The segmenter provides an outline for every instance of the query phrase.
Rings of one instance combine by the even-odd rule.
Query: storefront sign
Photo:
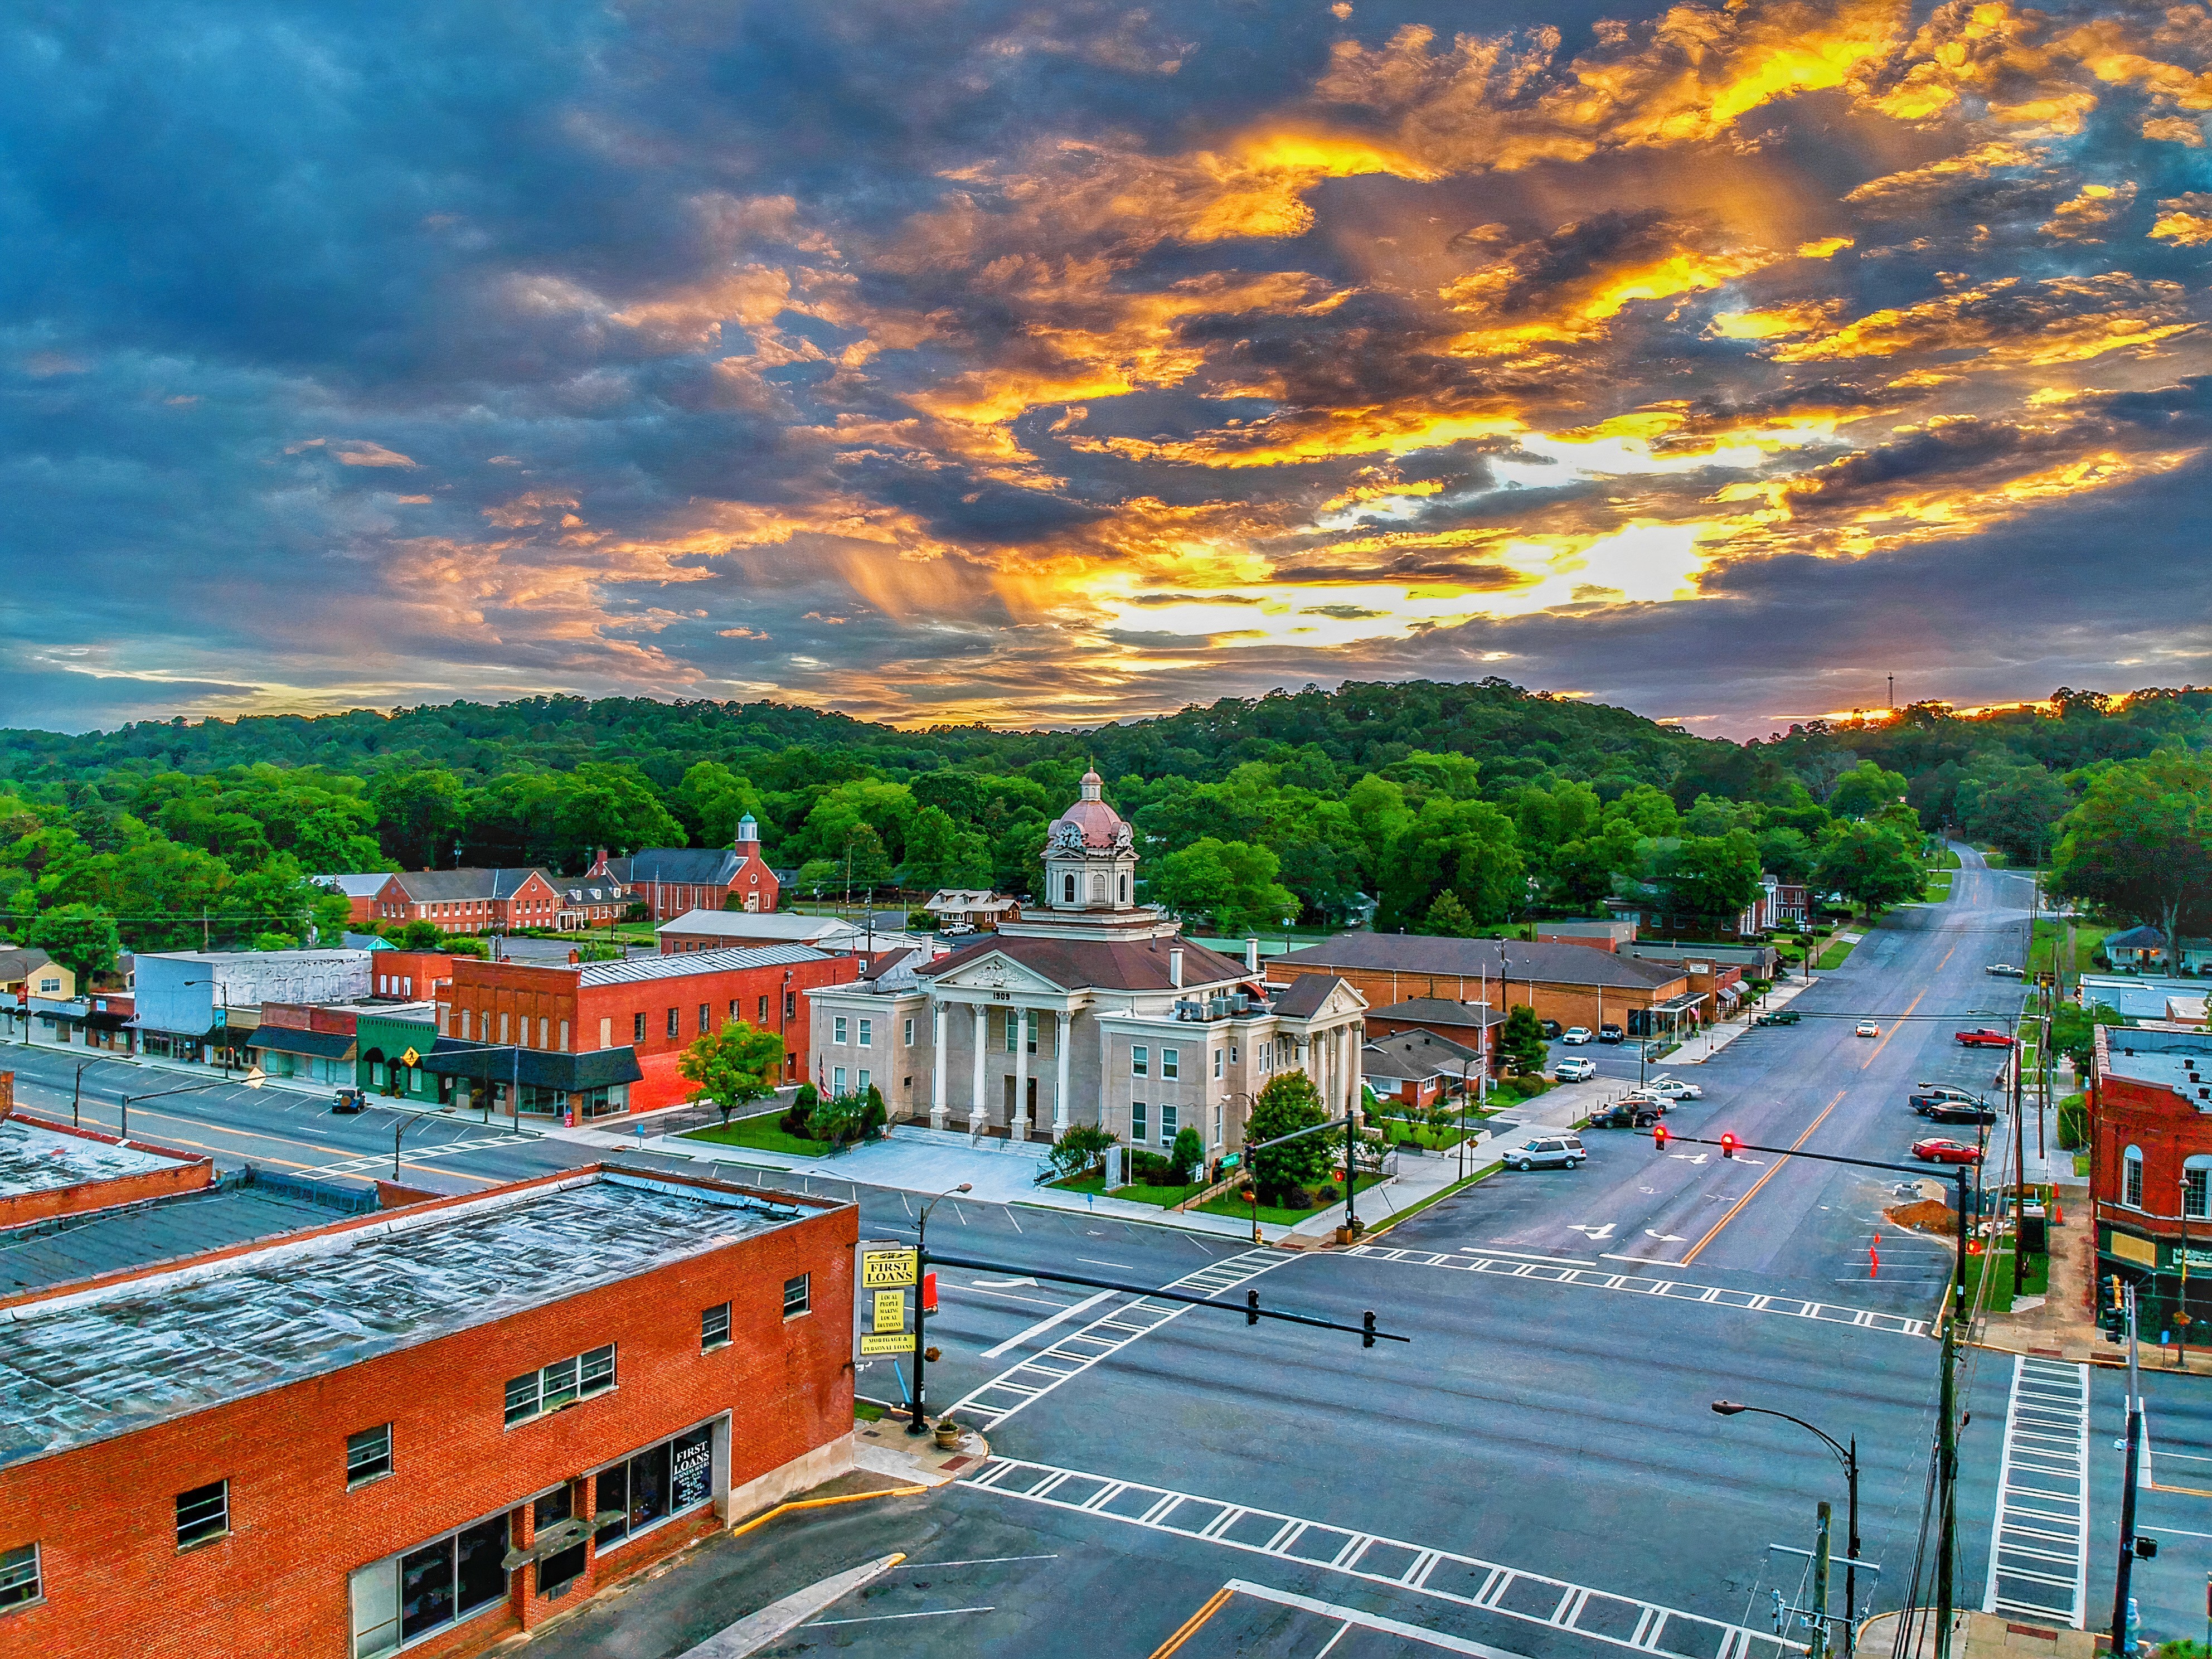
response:
[[[879,1356],[913,1352],[915,1345],[915,1336],[912,1331],[896,1334],[864,1334],[860,1340],[860,1352],[863,1356]]]
[[[2110,1254],[2118,1258],[2154,1268],[2157,1264],[2157,1249],[2153,1242],[2112,1229],[2108,1235]]]
[[[860,1252],[860,1289],[870,1291],[913,1286],[917,1279],[916,1253],[914,1249],[898,1246],[863,1246]]]
[[[900,1332],[906,1328],[906,1297],[902,1291],[877,1291],[873,1294],[872,1330],[877,1334]]]
[[[698,1431],[691,1437],[680,1437],[674,1443],[672,1471],[672,1513],[707,1501],[712,1495],[712,1436],[708,1431]]]

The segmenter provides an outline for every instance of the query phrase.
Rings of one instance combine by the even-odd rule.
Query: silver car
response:
[[[1533,1137],[1522,1146],[1504,1153],[1504,1161],[1516,1170],[1527,1172],[1540,1167],[1562,1167],[1571,1170],[1579,1166],[1587,1157],[1586,1150],[1576,1134],[1567,1133]]]

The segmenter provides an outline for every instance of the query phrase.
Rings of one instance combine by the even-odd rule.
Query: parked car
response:
[[[365,1109],[364,1091],[357,1088],[340,1088],[336,1092],[331,1111],[337,1115],[353,1115],[362,1113]]]
[[[1559,1022],[1549,1018],[1541,1020],[1540,1028],[1546,1040],[1558,1040],[1562,1036],[1564,1029]]]
[[[1793,1025],[1802,1021],[1802,1014],[1794,1008],[1784,1008],[1760,1014],[1755,1017],[1753,1024],[1758,1026],[1780,1026]]]
[[[1881,1027],[1877,1023],[1868,1020],[1859,1022],[1855,1028],[1855,1036],[1861,1038],[1880,1037]]]
[[[1981,1097],[1978,1094],[1955,1087],[1922,1081],[1917,1085],[1917,1092],[1911,1097],[1911,1103],[1917,1107],[1923,1099],[1957,1101],[1978,1103]]]
[[[1620,1097],[1620,1100],[1632,1105],[1648,1108],[1663,1115],[1672,1103],[1664,1097],[1639,1089],[1632,1089]]]
[[[1601,1026],[1598,1032],[1598,1041],[1602,1043],[1618,1044],[1626,1041],[1626,1032],[1620,1025],[1611,1024],[1605,1024]]]
[[[1985,966],[1985,973],[1993,976],[2022,979],[2026,976],[2023,969],[2008,963],[1995,963]]]
[[[1577,1136],[1571,1134],[1539,1136],[1504,1154],[1504,1161],[1517,1171],[1527,1172],[1540,1167],[1577,1168],[1587,1158],[1586,1149]]]
[[[1559,1039],[1564,1043],[1571,1046],[1588,1044],[1594,1040],[1594,1034],[1588,1029],[1578,1025],[1566,1029]]]
[[[1702,1089],[1699,1085],[1667,1076],[1663,1076],[1651,1080],[1644,1086],[1651,1094],[1668,1100],[1703,1099]]]
[[[2012,1048],[2014,1039],[2003,1030],[1985,1027],[1954,1032],[1954,1041],[1962,1046],[1972,1048]]]
[[[1590,1118],[1588,1127],[1611,1128],[1645,1128],[1659,1121],[1662,1113],[1655,1104],[1622,1100]]]
[[[1923,1161],[1950,1164],[1975,1164],[1981,1161],[1982,1153],[1978,1146],[1953,1139],[1932,1138],[1914,1141],[1911,1149],[1912,1156]]]
[[[1568,1057],[1560,1060],[1554,1069],[1555,1080],[1564,1083],[1573,1083],[1590,1080],[1597,1075],[1597,1069],[1594,1061],[1584,1057]]]
[[[1966,1123],[1982,1125],[1995,1123],[1998,1115],[1996,1110],[1978,1103],[1952,1100],[1915,1103],[1914,1109],[1918,1115],[1939,1123]]]

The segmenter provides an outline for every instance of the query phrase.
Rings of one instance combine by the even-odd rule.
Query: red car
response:
[[[1915,1141],[1911,1149],[1913,1156],[1923,1161],[1950,1164],[1973,1164],[1980,1162],[1983,1155],[1977,1146],[1952,1139],[1933,1138]]]
[[[1961,1030],[1954,1033],[1954,1041],[1962,1046],[1972,1048],[2012,1048],[2014,1039],[2006,1032],[1992,1028],[1978,1028],[1970,1030]]]

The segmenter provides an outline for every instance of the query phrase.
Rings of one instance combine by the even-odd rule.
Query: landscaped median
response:
[[[1152,1186],[1146,1183],[1128,1184],[1107,1191],[1102,1175],[1095,1173],[1050,1183],[1057,1190],[1083,1193],[1169,1209],[1176,1207],[1206,1188],[1207,1182]],[[1309,1190],[1322,1196],[1319,1201],[1297,1209],[1263,1203],[1257,1209],[1259,1222],[1289,1228],[1344,1202],[1343,1182],[1339,1179]],[[1253,1206],[1231,1190],[1193,1208],[1189,1212],[1250,1219],[1254,1215]],[[1355,1192],[1364,1192],[1388,1179],[1380,1174],[1364,1171],[1357,1176]]]

